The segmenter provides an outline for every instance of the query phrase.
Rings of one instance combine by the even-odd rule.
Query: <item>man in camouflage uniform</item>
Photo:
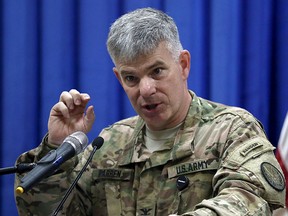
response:
[[[111,27],[107,42],[108,50],[115,64],[114,72],[139,116],[132,117],[118,122],[103,130],[100,135],[106,140],[103,147],[97,151],[93,159],[64,205],[60,215],[131,216],[150,215],[212,215],[238,215],[271,215],[273,210],[284,206],[285,185],[282,173],[273,153],[274,148],[267,139],[260,123],[248,112],[239,108],[226,106],[203,99],[188,89],[187,83],[190,67],[190,53],[183,49],[180,42],[177,29],[171,17],[159,11],[149,8],[145,8],[128,13],[117,20]],[[57,148],[70,133],[77,131],[89,132],[95,119],[93,106],[85,107],[90,98],[88,94],[71,90],[61,94],[59,102],[52,107],[48,124],[48,132],[39,147],[20,156],[16,163],[36,162],[53,149]],[[92,150],[91,145],[82,154],[67,161],[58,172],[42,181],[26,192],[15,196],[20,215],[51,215],[56,208],[68,188],[85,163]],[[22,175],[16,175],[15,188],[19,185]]]

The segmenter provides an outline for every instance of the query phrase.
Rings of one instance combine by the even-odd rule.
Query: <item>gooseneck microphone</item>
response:
[[[83,151],[88,144],[88,139],[86,135],[81,131],[77,131],[66,138],[63,142],[56,150],[52,150],[46,155],[38,162],[36,167],[34,168],[28,173],[20,180],[20,185],[16,189],[16,193],[21,194],[27,191],[36,184],[45,178],[53,174],[57,171],[61,164]]]
[[[68,197],[71,193],[76,184],[82,175],[83,173],[86,169],[88,165],[91,161],[96,151],[97,150],[101,148],[104,142],[104,139],[101,137],[96,137],[92,143],[93,149],[90,155],[85,164],[82,168],[73,182],[67,191],[56,209],[53,214],[53,216],[57,216],[57,215],[61,209],[62,209],[64,204]]]

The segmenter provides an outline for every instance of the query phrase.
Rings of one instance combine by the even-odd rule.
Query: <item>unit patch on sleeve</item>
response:
[[[285,180],[281,172],[274,166],[270,163],[266,162],[263,162],[261,165],[261,171],[265,179],[275,190],[279,191],[283,191],[285,187]]]

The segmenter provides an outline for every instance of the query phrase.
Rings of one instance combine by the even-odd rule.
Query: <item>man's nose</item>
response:
[[[156,91],[155,80],[151,78],[147,77],[143,78],[142,78],[140,82],[139,89],[140,87],[140,95],[144,97],[148,97],[155,93]]]

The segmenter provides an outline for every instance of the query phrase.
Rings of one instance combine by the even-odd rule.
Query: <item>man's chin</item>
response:
[[[143,118],[146,124],[149,128],[150,129],[156,131],[163,130],[165,128],[165,124],[163,124],[163,119],[147,119]]]

